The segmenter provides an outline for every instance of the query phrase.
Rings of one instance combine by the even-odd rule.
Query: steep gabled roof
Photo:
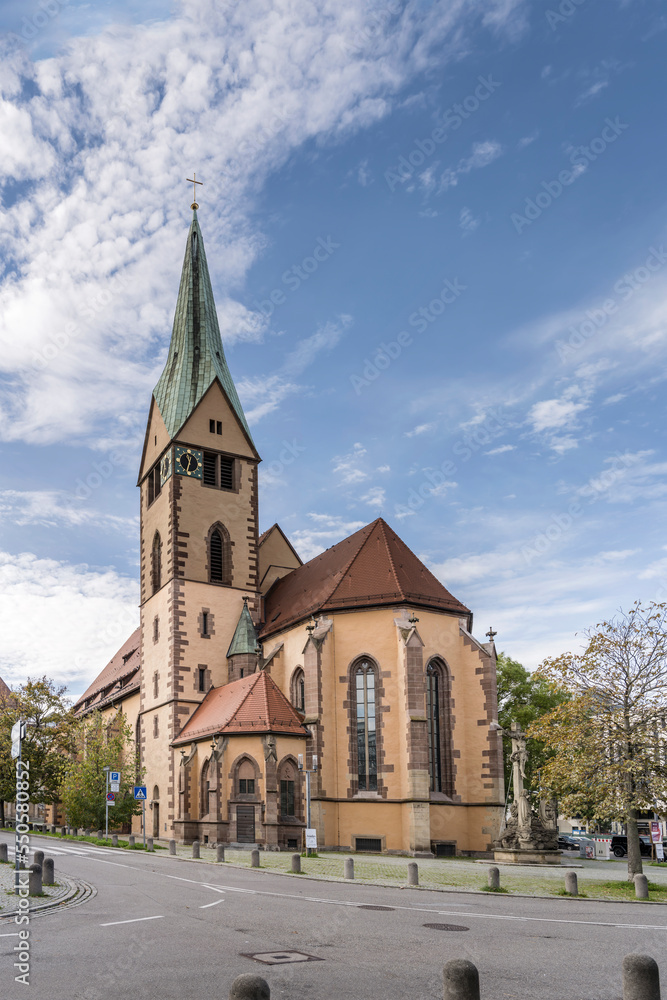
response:
[[[239,654],[255,654],[258,643],[258,636],[248,608],[247,599],[244,599],[244,603],[235,632],[227,652],[227,657]]]
[[[75,712],[99,707],[110,701],[115,701],[121,692],[123,697],[139,689],[141,658],[140,660],[141,630],[137,628],[74,705]]]
[[[220,687],[211,688],[172,745],[178,745],[210,737],[216,734],[227,735],[255,733],[260,734],[271,732],[277,734],[303,736],[308,734],[300,716],[266,671],[260,671]]]
[[[225,358],[203,241],[195,209],[187,241],[170,345],[167,361],[153,394],[170,437],[174,439],[213,382],[217,378],[250,443],[254,446],[247,422]]]
[[[265,596],[265,624],[259,638],[264,638],[318,612],[408,603],[465,616],[470,616],[470,611],[450,593],[385,522],[379,518],[279,580]]]

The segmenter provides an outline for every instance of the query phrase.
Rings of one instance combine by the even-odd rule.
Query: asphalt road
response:
[[[95,885],[98,894],[81,905],[34,917],[30,926],[31,971],[29,988],[14,982],[13,955],[17,927],[0,920],[0,996],[9,1000],[30,995],[40,1000],[178,1000],[227,998],[232,980],[243,971],[261,974],[270,984],[272,997],[288,1000],[414,1000],[442,998],[442,966],[449,958],[469,958],[480,970],[482,999],[615,1000],[621,996],[621,960],[631,950],[651,954],[660,964],[663,989],[667,986],[667,909],[664,905],[603,903],[562,898],[549,900],[373,887],[349,883],[329,883],[176,860],[159,853],[151,856],[75,844],[55,845],[51,839],[34,837],[31,845],[54,855],[57,870]],[[246,955],[298,951],[319,960],[264,966]],[[431,928],[426,924],[449,925],[453,929]]]

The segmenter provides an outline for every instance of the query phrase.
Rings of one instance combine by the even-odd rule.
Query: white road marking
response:
[[[222,899],[218,899],[208,904],[204,904],[198,908],[209,908],[218,905],[226,900]]]
[[[634,923],[623,923],[544,917],[523,917],[519,916],[455,911],[451,912],[431,908],[394,905],[394,909],[418,913],[459,916],[483,919],[502,919],[537,922],[573,924],[585,927],[590,926],[626,929],[658,930],[664,932],[666,926]],[[300,901],[306,900],[334,905],[359,907],[359,901],[346,901],[315,897],[305,897],[301,895],[260,890],[250,890],[225,885],[218,887],[218,891],[237,892],[292,899]],[[153,869],[150,873],[177,880],[205,888],[214,888],[206,883],[200,881],[158,872]],[[124,864],[98,859],[98,863],[129,869],[134,872],[143,871],[138,866]],[[544,901],[549,902],[548,897],[536,897]]]
[[[165,915],[158,915],[154,916],[150,916],[141,918],[135,918],[126,920],[104,923],[99,925],[103,927],[112,926],[123,924],[127,924],[137,922],[147,921],[157,919],[163,919]]]

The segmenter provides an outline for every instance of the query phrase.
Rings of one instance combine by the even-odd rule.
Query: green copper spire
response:
[[[258,637],[247,604],[247,599],[244,599],[244,605],[234,635],[227,653],[227,657],[239,654],[255,653],[258,642]]]
[[[188,237],[167,362],[153,394],[171,439],[175,437],[215,379],[219,379],[231,405],[252,443],[252,438],[224,354],[203,242],[195,209]]]

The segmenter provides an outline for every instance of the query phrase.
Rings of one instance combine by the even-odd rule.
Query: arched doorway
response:
[[[152,835],[154,839],[158,839],[160,834],[160,823],[159,800],[159,787],[156,785],[153,790],[153,833]]]

